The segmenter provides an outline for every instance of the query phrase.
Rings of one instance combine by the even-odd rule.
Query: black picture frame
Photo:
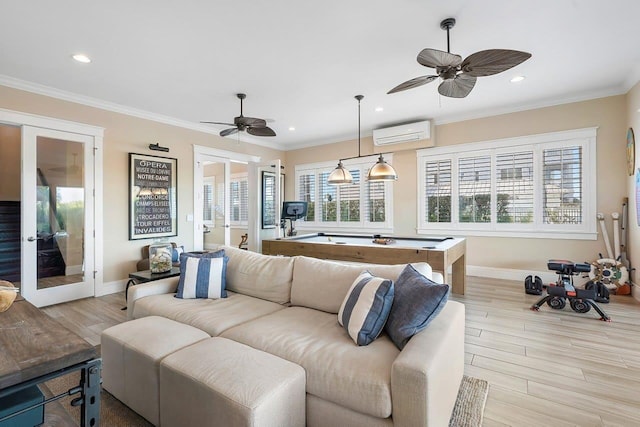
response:
[[[277,227],[280,219],[276,217],[275,194],[275,173],[268,171],[262,171],[261,178],[262,185],[261,192],[262,197],[261,210],[261,229],[271,229]],[[280,201],[284,200],[284,180],[285,176],[282,172],[280,175],[280,188],[281,192]]]
[[[129,240],[148,239],[177,236],[177,159],[143,154],[129,153]]]

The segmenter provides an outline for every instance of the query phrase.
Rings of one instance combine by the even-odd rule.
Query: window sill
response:
[[[561,239],[566,240],[597,240],[598,236],[597,232],[577,232],[573,233],[567,232],[543,231],[499,231],[477,230],[464,230],[442,229],[417,229],[417,234],[450,236],[465,237],[471,236],[478,237],[494,237],[517,238]]]
[[[365,228],[361,227],[345,226],[347,225],[340,226],[332,225],[328,226],[324,225],[303,225],[299,223],[295,223],[295,229],[297,230],[309,232],[315,231],[322,232],[329,232],[342,233],[346,232],[359,233],[390,234],[393,234],[393,228],[387,227],[369,227]]]

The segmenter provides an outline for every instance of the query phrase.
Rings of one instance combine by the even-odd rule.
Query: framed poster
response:
[[[129,240],[177,236],[177,159],[148,155],[129,153]]]
[[[263,229],[275,228],[280,223],[280,218],[276,218],[275,193],[276,189],[275,180],[275,173],[266,171],[262,171],[262,219],[261,223]],[[280,174],[281,203],[284,199],[284,174]]]

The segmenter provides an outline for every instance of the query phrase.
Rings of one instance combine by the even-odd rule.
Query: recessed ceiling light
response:
[[[516,76],[509,80],[513,83],[515,83],[522,82],[525,78],[525,76]]]
[[[75,54],[71,57],[76,61],[82,63],[90,63],[91,61],[91,59],[87,56],[83,54]]]
[[[385,109],[383,107],[379,106],[380,107],[376,107],[375,110],[377,112],[381,112]]]
[[[295,127],[291,126],[293,127],[289,127],[289,131],[295,131]]]

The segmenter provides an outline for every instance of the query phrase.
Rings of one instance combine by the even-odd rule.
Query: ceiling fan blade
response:
[[[266,122],[264,119],[248,117],[241,116],[236,118],[236,123],[242,125],[246,126],[259,127],[266,127]]]
[[[412,79],[400,84],[386,93],[389,94],[394,93],[421,86],[431,82],[439,77],[431,74],[430,76],[423,76]]]
[[[477,78],[463,73],[458,75],[454,78],[445,80],[438,86],[438,91],[441,95],[454,98],[464,98],[469,94],[475,85]]]
[[[238,132],[238,128],[236,127],[232,128],[230,128],[223,130],[220,132],[220,136],[224,137],[227,136],[234,134]]]
[[[208,124],[224,125],[229,126],[235,126],[235,124],[231,123],[220,122],[206,121],[202,121],[199,123]]]
[[[248,133],[255,136],[260,136],[269,137],[276,136],[276,134],[271,128],[264,126],[265,127],[260,126],[258,127],[248,127],[247,129],[247,133]]]
[[[518,65],[531,57],[530,53],[515,50],[497,49],[491,49],[477,52],[471,55],[464,60],[461,67],[462,71],[471,76],[479,77],[482,76],[488,76],[500,73]]]
[[[435,49],[425,48],[418,55],[417,60],[421,65],[432,68],[443,67],[456,67],[462,63],[462,57],[459,55],[453,54]]]

